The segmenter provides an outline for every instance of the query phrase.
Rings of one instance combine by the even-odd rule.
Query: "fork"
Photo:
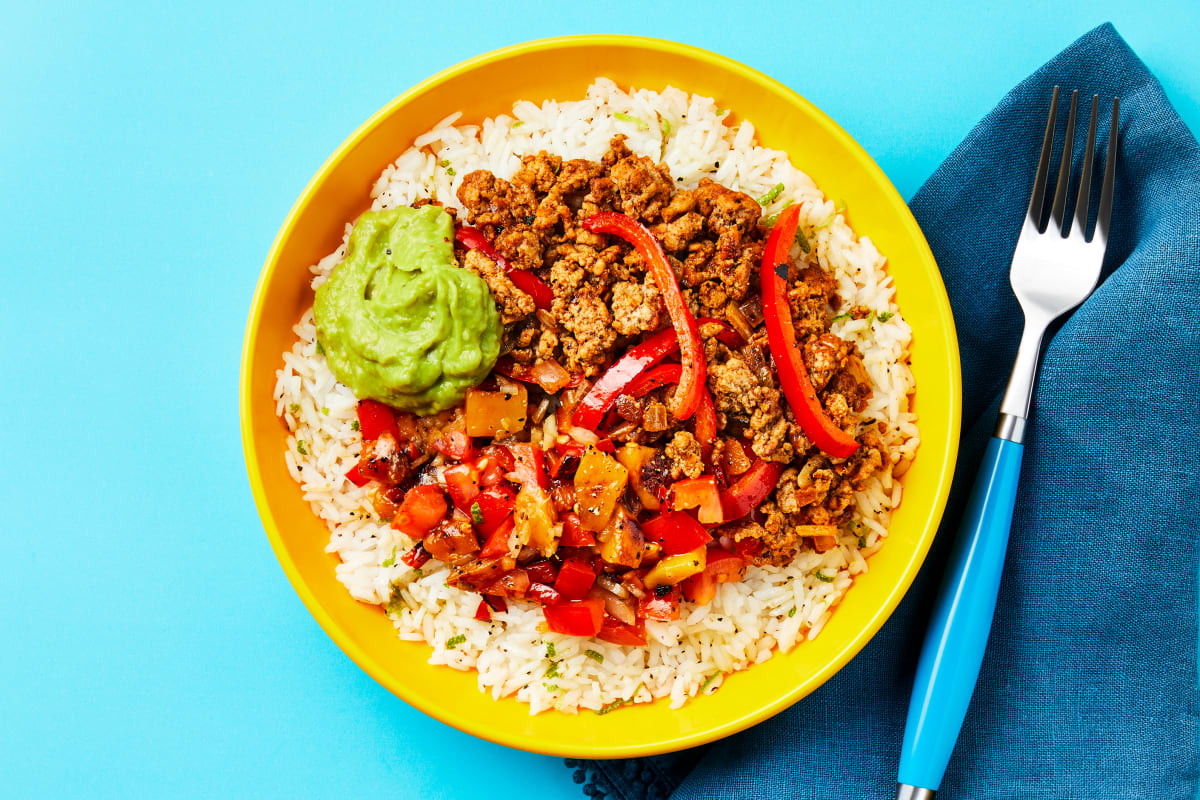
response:
[[[934,608],[917,667],[900,758],[896,800],[932,800],[941,783],[976,684],[994,614],[1011,523],[1035,379],[1044,335],[1050,322],[1079,305],[1096,287],[1106,247],[1112,206],[1120,98],[1114,98],[1103,177],[1094,230],[1090,239],[1086,237],[1096,145],[1099,97],[1093,94],[1086,144],[1073,216],[1068,211],[1079,91],[1072,93],[1057,182],[1046,223],[1046,193],[1061,88],[1055,85],[1029,206],[1012,259],[1010,282],[1025,317],[1024,329],[993,436],[988,443]]]

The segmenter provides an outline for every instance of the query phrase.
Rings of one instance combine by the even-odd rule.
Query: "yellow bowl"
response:
[[[244,344],[240,404],[245,454],[251,487],[268,537],[289,580],[320,625],[359,666],[410,705],[467,733],[516,748],[561,756],[596,758],[648,755],[697,745],[737,732],[783,710],[821,685],[863,647],[894,610],[926,555],[944,506],[956,458],[960,411],[960,369],[952,316],[936,263],[905,203],[880,169],[854,140],[819,110],[782,84],[728,58],[677,43],[623,36],[578,36],[539,41],[502,49],[450,68],[402,94],[361,126],[326,162],[292,208],[270,251],[253,300]],[[369,189],[377,175],[422,132],[456,109],[470,122],[508,111],[515,100],[578,99],[599,72],[621,85],[659,89],[668,85],[715,98],[737,116],[754,121],[761,144],[785,151],[831,197],[845,199],[856,232],[868,234],[888,259],[901,307],[914,332],[912,359],[922,444],[904,480],[904,498],[887,541],[816,639],[728,679],[719,691],[672,711],[662,700],[603,716],[590,713],[529,715],[528,706],[511,699],[496,701],[478,690],[475,673],[428,665],[429,646],[400,641],[380,608],[357,603],[334,577],[335,558],[324,552],[329,533],[308,507],[284,466],[287,430],[274,413],[274,376],[294,338],[290,328],[312,301],[306,268],[338,246],[345,223],[369,207]]]

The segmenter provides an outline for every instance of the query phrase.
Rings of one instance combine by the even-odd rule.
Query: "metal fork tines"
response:
[[[1107,243],[1114,188],[1120,98],[1114,98],[1095,225],[1088,236],[1093,178],[1097,154],[1098,94],[1092,97],[1087,138],[1076,191],[1070,191],[1074,168],[1074,133],[1076,128],[1079,91],[1072,92],[1057,181],[1046,220],[1046,198],[1056,127],[1060,88],[1055,86],[1028,210],[1013,257],[1009,280],[1025,316],[1024,331],[1001,408],[995,436],[1015,442],[1023,441],[1043,335],[1050,322],[1080,304],[1097,285]]]

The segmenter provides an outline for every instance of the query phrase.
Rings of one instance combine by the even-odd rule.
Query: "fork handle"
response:
[[[1023,444],[994,436],[988,444],[934,609],[919,660],[908,713],[900,761],[898,798],[931,798],[941,782],[963,722],[977,680],[993,618],[1010,529],[1023,451]]]

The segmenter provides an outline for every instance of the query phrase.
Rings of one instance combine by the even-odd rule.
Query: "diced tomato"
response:
[[[477,609],[474,615],[474,619],[482,621],[490,621],[491,617],[490,609],[485,601],[481,600]]]
[[[549,482],[544,463],[544,453],[541,448],[527,443],[519,443],[507,446],[514,460],[514,465],[512,471],[515,475],[517,483],[522,486],[532,485],[545,489],[549,487]]]
[[[479,472],[472,464],[459,464],[443,470],[443,476],[452,501],[455,507],[469,515],[471,506],[480,490],[479,483]]]
[[[422,542],[418,542],[413,548],[401,556],[401,561],[414,569],[419,568],[429,561],[431,558],[430,554],[425,549]]]
[[[358,487],[362,487],[369,483],[371,479],[369,477],[362,474],[359,468],[357,461],[350,469],[345,472],[345,477]]]
[[[597,544],[593,533],[583,528],[579,516],[573,512],[567,512],[562,515],[563,530],[559,545],[569,547],[589,547]]]
[[[483,521],[475,526],[483,536],[489,536],[497,529],[510,517],[515,502],[516,494],[508,485],[502,484],[487,488],[478,494],[474,501],[478,506]],[[468,508],[468,512],[474,517],[474,512]]]
[[[749,563],[760,554],[763,548],[761,541],[750,538],[738,540],[735,544],[734,552],[745,561]]]
[[[482,594],[519,598],[524,597],[532,584],[525,569],[517,568],[503,575],[491,584],[482,589]]]
[[[602,625],[597,637],[602,640],[613,644],[635,646],[645,646],[647,642],[643,627],[626,624],[605,613]]]
[[[595,572],[592,566],[587,560],[580,558],[567,558],[559,569],[554,588],[563,596],[573,600],[583,598],[595,581]]]
[[[716,583],[737,582],[744,578],[746,570],[746,563],[737,553],[731,553],[719,547],[709,548],[705,569],[705,573],[711,576]]]
[[[493,612],[503,612],[507,611],[507,604],[503,597],[488,595],[484,595],[483,601],[486,603]]]
[[[581,600],[565,601],[557,605],[543,607],[543,613],[549,628],[552,632],[563,634],[588,637],[597,635],[602,628],[604,613],[604,601],[600,598],[589,598]]]
[[[456,556],[470,555],[480,550],[479,544],[472,527],[468,521],[460,517],[454,517],[440,522],[424,536],[423,542],[426,550],[436,559],[447,562]]]
[[[680,615],[679,603],[680,599],[680,591],[678,586],[672,586],[669,591],[659,594],[664,587],[660,587],[647,593],[645,597],[639,602],[639,616],[649,619],[664,621],[677,620]]]
[[[550,586],[554,584],[557,577],[558,569],[553,562],[547,559],[544,559],[528,564],[525,568],[532,581]]]
[[[433,447],[447,457],[460,461],[466,461],[470,459],[473,453],[472,439],[461,429],[446,429],[430,443]]]
[[[414,538],[422,538],[445,516],[447,509],[445,497],[439,486],[426,484],[414,487],[406,493],[391,523],[392,527]]]
[[[500,557],[508,553],[509,549],[509,542],[515,523],[510,515],[490,534],[480,554],[481,559]]]
[[[486,458],[490,462],[494,462],[500,465],[505,473],[512,471],[515,464],[514,458],[508,448],[502,445],[493,444],[485,446],[480,452],[480,460]]]
[[[482,488],[489,488],[500,485],[504,482],[506,473],[510,470],[505,469],[498,460],[486,457],[477,460],[476,467],[479,471],[478,485]]]
[[[703,524],[717,525],[723,523],[723,514],[718,487],[714,476],[708,475],[697,478],[676,481],[671,487],[672,509],[679,510],[697,508],[699,521]]]
[[[385,431],[392,433],[393,437],[399,440],[400,436],[393,411],[389,406],[374,400],[366,399],[358,402],[357,413],[361,434],[364,441],[372,441]]]
[[[556,605],[563,601],[562,595],[553,588],[545,584],[538,582],[534,582],[529,588],[526,593],[526,598],[534,601],[546,606]]]
[[[687,553],[705,545],[712,539],[707,530],[689,515],[681,511],[667,511],[643,523],[642,528],[644,534],[661,545],[665,555],[669,556]]]
[[[704,605],[710,602],[715,595],[717,587],[716,581],[710,573],[703,571],[685,579],[680,585],[684,599],[699,605]]]

